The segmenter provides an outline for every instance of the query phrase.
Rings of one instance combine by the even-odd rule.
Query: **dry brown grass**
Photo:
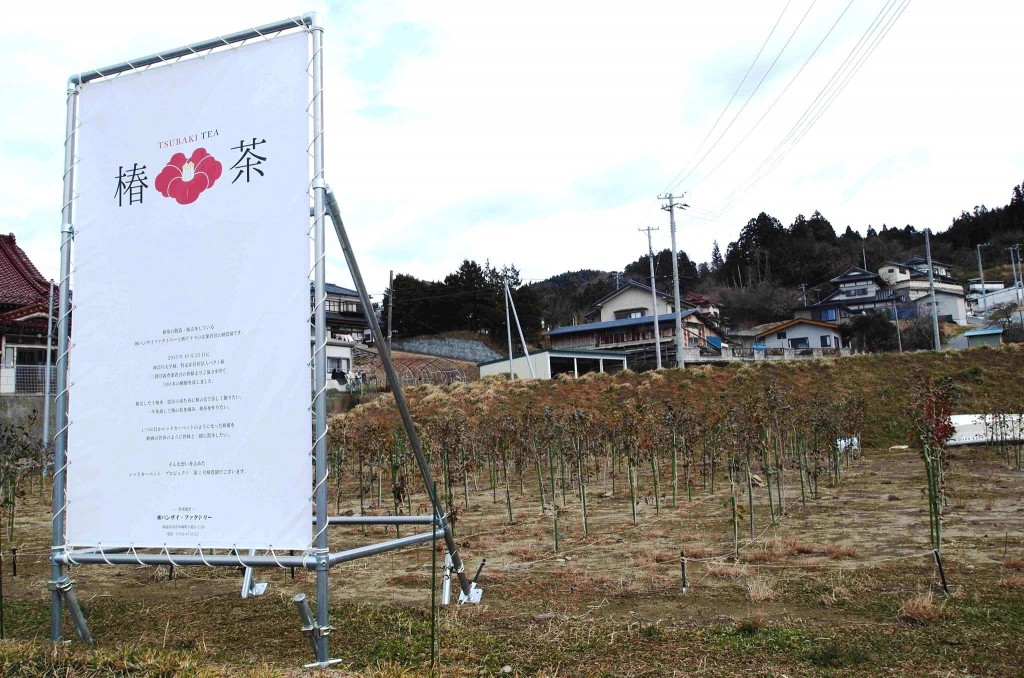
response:
[[[821,552],[813,543],[806,542],[792,537],[788,537],[783,539],[777,540],[778,550],[788,555],[809,555]]]
[[[903,603],[898,612],[898,617],[906,622],[920,624],[931,624],[942,620],[951,615],[944,601],[938,601],[932,591],[916,595]]]
[[[744,561],[755,564],[762,563],[771,563],[776,562],[782,559],[784,554],[777,550],[773,549],[766,543],[764,548],[746,551],[742,552]]]
[[[1024,559],[1017,557],[1009,557],[1011,558],[1004,559],[1002,563],[1003,567],[1008,570],[1017,570],[1019,571],[1024,570]]]
[[[847,558],[853,558],[857,556],[857,552],[856,549],[850,546],[838,544],[831,544],[824,547],[823,552],[829,557],[836,560]]]
[[[688,545],[682,549],[688,559],[702,559],[714,556],[716,554],[705,546],[700,544]]]
[[[1014,574],[1009,574],[1000,579],[999,584],[1002,587],[1015,590],[1024,590],[1024,574],[1012,573]]]
[[[780,592],[777,587],[777,582],[769,578],[758,576],[750,579],[745,585],[748,598],[753,602],[761,602],[775,600],[780,597]]]
[[[746,565],[737,563],[729,563],[707,562],[707,575],[714,578],[734,580],[744,577],[749,576],[749,569]]]

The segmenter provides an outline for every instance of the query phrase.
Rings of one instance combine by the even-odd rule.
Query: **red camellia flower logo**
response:
[[[197,148],[188,159],[183,153],[175,153],[156,178],[155,187],[163,196],[173,198],[180,204],[185,205],[194,202],[202,192],[211,187],[222,174],[222,165],[203,148]]]

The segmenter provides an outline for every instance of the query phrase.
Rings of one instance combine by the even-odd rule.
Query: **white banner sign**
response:
[[[73,296],[68,485],[67,542],[70,546],[305,549],[311,541],[311,463],[309,285],[308,35],[297,33],[83,86],[80,94]]]

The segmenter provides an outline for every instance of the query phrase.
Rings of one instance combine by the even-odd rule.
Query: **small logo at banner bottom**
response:
[[[222,174],[222,165],[203,148],[197,148],[188,158],[182,153],[174,154],[155,180],[155,187],[163,196],[172,198],[178,203],[184,205],[194,202],[202,192],[211,187]]]

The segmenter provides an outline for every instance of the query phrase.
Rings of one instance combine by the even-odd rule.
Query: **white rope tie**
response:
[[[135,549],[134,545],[130,543],[129,547],[129,551],[135,558],[137,562],[140,566],[146,566],[141,560]]]
[[[109,565],[113,565],[113,563],[109,561],[105,554],[101,543],[96,545],[101,557],[105,563],[105,564]]]
[[[208,567],[212,567],[206,559],[201,545],[198,545],[198,553],[200,558],[204,565]]]

